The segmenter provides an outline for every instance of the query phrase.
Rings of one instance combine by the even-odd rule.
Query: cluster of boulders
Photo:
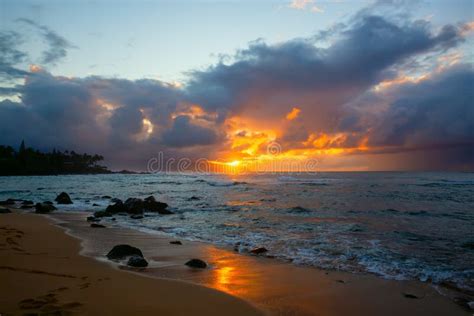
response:
[[[6,206],[13,205],[17,202],[16,201],[15,199],[10,199],[9,197],[9,199],[1,201],[0,202],[0,206]]]
[[[57,209],[51,201],[46,201],[34,204],[34,202],[30,200],[14,199],[6,199],[8,200],[0,201],[0,205],[5,206],[9,206],[24,209],[30,209],[34,207],[36,213],[43,214],[49,213]],[[73,203],[70,197],[67,193],[63,192],[57,196],[55,200],[57,204],[71,204]]]
[[[43,201],[45,202],[37,203],[34,205],[35,209],[35,212],[39,214],[46,214],[51,212],[57,209],[51,201]],[[65,192],[61,192],[55,199],[56,203],[59,204],[73,204],[73,203],[69,195]],[[22,204],[22,208],[29,208],[33,206],[33,201],[23,201]]]
[[[144,218],[141,215],[146,212],[153,212],[165,215],[174,213],[168,210],[168,204],[161,202],[157,201],[152,195],[144,199],[136,198],[130,198],[123,202],[118,199],[112,199],[113,204],[108,206],[105,211],[99,211],[94,213],[94,217],[99,217],[112,216],[119,213],[124,213],[132,215],[136,219]]]
[[[42,203],[36,203],[35,206],[35,212],[39,214],[46,214],[51,212],[57,209],[53,204],[53,203],[49,201],[46,201]]]
[[[126,262],[126,265],[133,267],[137,267],[142,268],[148,266],[148,263],[144,257],[142,251],[135,247],[125,244],[121,244],[115,246],[108,252],[106,256],[109,260]],[[208,265],[204,260],[194,258],[186,262],[185,265],[194,268],[204,269],[208,267]]]
[[[8,198],[10,199],[0,201],[0,213],[11,213],[11,211],[7,206],[14,208],[29,209],[34,207],[35,206],[33,201],[27,200],[18,199],[14,199]],[[18,203],[20,204],[18,206],[17,202]]]
[[[5,210],[6,208],[2,206],[7,206],[14,208],[29,209],[30,209],[34,207],[36,213],[45,214],[50,212],[54,210],[56,210],[56,208],[51,201],[47,201],[40,203],[38,203],[34,204],[34,202],[30,200],[14,199],[6,199],[8,200],[0,201],[0,207],[1,205]],[[7,211],[11,212],[9,209]]]
[[[110,199],[111,203],[104,211],[99,211],[95,212],[93,217],[89,217],[87,221],[98,221],[100,217],[111,216],[118,213],[129,214],[134,219],[139,219],[143,218],[143,213],[148,212],[153,212],[165,215],[168,214],[174,214],[168,208],[168,204],[157,201],[152,195],[144,199],[136,198],[130,198],[123,202],[122,200],[108,196],[103,196],[102,198]],[[34,202],[29,200],[24,200],[8,199],[0,202],[0,206],[6,206],[19,207],[24,209],[35,208],[35,212],[39,214],[47,214],[57,209],[53,202],[49,201],[46,201],[34,204]],[[56,204],[73,204],[71,197],[65,192],[61,192],[55,199]],[[21,205],[17,205],[20,201]],[[2,212],[6,212],[3,209]]]
[[[110,250],[106,256],[110,260],[118,261],[119,260],[128,260],[127,263],[128,266],[137,267],[147,267],[148,263],[143,256],[141,250],[135,247],[125,244],[114,246],[112,250]]]
[[[144,267],[148,266],[148,262],[144,258],[143,254],[140,249],[125,244],[115,246],[106,256],[109,260],[118,261],[122,261],[127,260],[127,265],[134,267]],[[204,269],[208,267],[207,263],[201,259],[193,258],[185,263],[185,265],[191,267],[191,268]],[[266,248],[262,247],[258,247],[249,251],[251,254],[258,255],[268,252]],[[181,241],[175,240],[170,242],[169,244],[182,245]]]

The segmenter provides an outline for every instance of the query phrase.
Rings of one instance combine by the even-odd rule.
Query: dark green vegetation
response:
[[[46,175],[69,174],[78,174],[111,173],[107,168],[97,164],[104,159],[101,155],[79,154],[73,151],[65,151],[63,152],[55,150],[51,152],[41,152],[32,148],[27,148],[22,140],[19,150],[15,151],[11,146],[0,146],[0,175]]]

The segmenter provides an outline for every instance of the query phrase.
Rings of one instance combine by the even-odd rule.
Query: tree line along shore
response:
[[[113,173],[106,167],[99,164],[105,158],[97,154],[77,153],[74,151],[60,151],[55,149],[51,152],[44,152],[30,147],[26,147],[23,140],[17,150],[10,146],[0,145],[0,176],[31,175],[49,175],[72,174],[98,174]]]

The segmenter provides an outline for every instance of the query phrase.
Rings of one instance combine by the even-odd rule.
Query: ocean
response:
[[[299,265],[359,273],[371,273],[388,279],[415,280],[445,285],[474,292],[474,173],[337,172],[331,173],[279,174],[253,174],[237,175],[178,173],[156,174],[122,174],[9,177],[0,177],[0,200],[11,198],[32,200],[36,202],[54,199],[62,191],[69,193],[75,204],[58,206],[60,212],[103,210],[111,201],[105,195],[124,200],[130,197],[145,197],[154,195],[157,200],[168,203],[174,215],[147,214],[143,219],[132,219],[127,216],[116,216],[116,221],[103,219],[108,225],[126,227],[150,233],[163,234],[187,240],[201,241],[246,252],[255,247],[266,247],[269,255]]]

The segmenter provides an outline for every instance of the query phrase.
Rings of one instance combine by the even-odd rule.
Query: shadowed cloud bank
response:
[[[0,37],[0,74],[2,79],[12,82],[24,77],[24,82],[2,87],[0,93],[18,98],[4,99],[0,104],[0,143],[15,145],[22,139],[41,149],[68,148],[103,154],[111,167],[145,169],[147,159],[162,151],[168,157],[255,160],[265,154],[269,143],[277,142],[281,148],[280,155],[294,159],[318,158],[322,169],[341,170],[420,169],[472,170],[474,166],[474,133],[473,92],[474,74],[471,63],[459,57],[458,48],[464,43],[472,28],[469,24],[445,25],[437,30],[427,21],[396,17],[381,17],[373,10],[363,10],[346,22],[314,36],[271,45],[261,40],[250,43],[247,48],[237,52],[227,62],[221,61],[204,70],[190,72],[186,83],[181,86],[156,80],[132,80],[97,77],[69,78],[53,75],[39,66],[33,66],[27,71],[17,66],[28,58],[18,47],[14,32],[1,32]],[[42,65],[53,64],[67,56],[67,50],[75,47],[47,27],[25,19],[20,20],[41,31],[49,46],[42,56]]]

